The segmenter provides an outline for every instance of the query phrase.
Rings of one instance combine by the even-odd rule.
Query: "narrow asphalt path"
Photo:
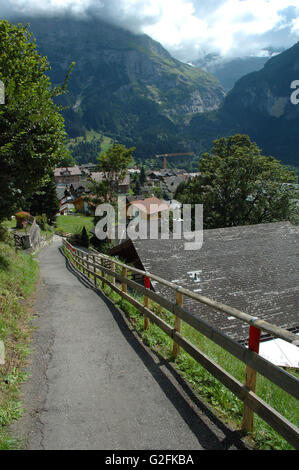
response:
[[[129,329],[123,316],[106,297],[83,280],[71,268],[59,250],[61,240],[55,240],[51,245],[43,249],[39,255],[41,277],[37,295],[34,348],[30,370],[31,378],[24,387],[24,400],[28,411],[18,426],[21,433],[26,435],[27,449],[53,449],[152,450],[243,449],[243,442],[211,413],[193,394],[190,389],[170,366],[141,344],[135,333]]]

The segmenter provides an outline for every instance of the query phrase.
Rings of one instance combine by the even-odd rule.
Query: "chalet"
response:
[[[298,271],[299,259],[299,228],[289,223],[269,223],[250,226],[205,230],[203,237],[203,247],[196,251],[185,251],[184,246],[185,240],[127,240],[110,250],[110,255],[117,256],[138,268],[155,274],[178,285],[272,323],[281,327],[295,332],[299,330],[298,302],[299,298]],[[218,312],[189,298],[184,298],[184,306],[237,341],[244,342],[248,337],[248,325],[234,318]],[[172,291],[162,285],[152,282],[152,289],[174,300]]]
[[[90,173],[90,172],[94,171],[97,165],[96,163],[88,163],[80,165],[80,170],[83,171],[88,171],[89,175]]]
[[[58,200],[60,204],[69,196],[71,196],[70,192],[68,191],[68,187],[65,185],[56,185],[56,192]]]
[[[80,182],[81,172],[80,168],[77,166],[73,166],[75,167],[61,168],[56,168],[54,171],[54,176],[56,184],[64,184],[68,185],[73,184],[77,184]]]
[[[73,206],[74,205],[76,212],[78,212],[87,215],[94,215],[96,205],[92,202],[88,200],[87,200],[85,196],[81,195],[72,201]]]
[[[140,195],[127,195],[126,198],[127,205],[135,201],[142,200],[146,199],[145,198],[145,197],[139,194]]]
[[[188,174],[185,169],[168,168],[170,169],[152,170],[147,170],[146,172],[146,176],[147,180],[160,181],[165,179],[166,178],[172,177],[180,175],[184,175]]]
[[[163,211],[169,211],[169,206],[165,203],[159,199],[155,197],[150,197],[152,198],[147,198],[139,200],[134,200],[130,202],[127,208],[127,212],[129,216],[135,212],[135,216],[141,215],[139,216],[144,219],[149,220],[160,218]]]
[[[88,188],[88,184],[87,182],[85,183],[81,182],[77,184],[71,184],[69,188],[69,190],[72,196],[75,198],[82,196],[82,195],[90,192]]]
[[[188,174],[181,174],[177,175],[164,178],[162,188],[167,195],[172,198],[177,189],[180,184],[186,182],[190,179]]]
[[[129,194],[130,190],[130,175],[131,174],[127,173],[122,181],[119,183],[118,188],[118,193],[121,194]],[[100,182],[104,180],[104,174],[101,172],[91,172],[88,180],[92,180],[96,182]]]

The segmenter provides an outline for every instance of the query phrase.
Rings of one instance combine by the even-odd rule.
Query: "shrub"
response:
[[[65,236],[65,232],[63,227],[59,227],[61,228],[55,228],[54,233],[57,235],[61,236]]]
[[[48,228],[47,217],[45,213],[44,213],[41,215],[36,216],[36,221],[39,226],[41,230],[46,231]]]
[[[11,232],[9,232],[8,228],[3,225],[0,224],[0,242],[3,242],[11,246],[15,245],[14,244],[14,238]]]
[[[15,215],[16,217],[16,227],[20,229],[22,229],[24,225],[26,225],[30,217],[30,213],[24,211],[20,211]]]

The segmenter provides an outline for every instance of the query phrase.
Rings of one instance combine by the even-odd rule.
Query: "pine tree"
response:
[[[35,216],[39,215],[46,214],[48,223],[52,225],[54,224],[56,219],[56,215],[59,211],[59,202],[57,197],[55,181],[53,175],[47,183],[42,186],[39,190],[30,197],[27,204],[27,208],[30,213]]]
[[[142,165],[139,177],[139,180],[141,187],[145,184],[146,180],[146,176],[145,171],[143,166]]]
[[[88,248],[90,243],[89,244],[89,239],[87,231],[85,226],[83,226],[81,233],[81,237],[80,242],[81,246]]]

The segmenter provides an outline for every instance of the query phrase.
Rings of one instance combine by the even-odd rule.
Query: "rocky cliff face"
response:
[[[291,103],[291,95],[294,90],[291,89],[291,83],[295,80],[299,80],[299,42],[295,46],[269,60],[262,70],[247,75],[238,81],[233,89],[227,96],[225,103],[226,109],[230,109],[239,114],[244,114],[245,109],[251,114],[256,114],[266,118],[282,118],[290,120],[299,118],[299,108]]]
[[[99,20],[80,21],[74,19],[37,18],[29,20],[31,30],[37,41],[38,48],[42,54],[47,56],[52,68],[50,74],[53,83],[61,83],[72,61],[77,62],[69,82],[69,93],[65,102],[70,107],[65,113],[66,125],[70,136],[84,135],[84,129],[91,129],[105,133],[123,142],[142,147],[149,153],[188,148],[188,143],[184,141],[183,133],[179,138],[182,125],[188,123],[195,114],[217,109],[222,103],[225,93],[217,79],[200,69],[177,61],[158,43],[145,35],[135,35],[129,32],[104,23]]]
[[[246,133],[255,141],[266,155],[271,155],[279,159],[283,162],[297,166],[299,165],[299,143],[298,139],[299,119],[299,104],[295,105],[291,101],[291,95],[295,90],[291,88],[291,83],[299,79],[299,42],[291,48],[268,60],[261,71],[251,73],[238,80],[234,87],[226,96],[222,107],[214,113],[208,113],[194,117],[191,122],[189,128],[190,139],[195,140],[197,135],[203,135],[202,147],[206,148],[210,145],[213,139],[226,135],[232,135],[236,133]]]
[[[239,79],[253,72],[261,70],[269,59],[283,52],[284,48],[269,48],[258,51],[256,56],[250,56],[231,58],[225,58],[218,54],[208,54],[201,57],[197,60],[193,61],[194,65],[199,67],[216,77],[227,92],[231,90]]]

